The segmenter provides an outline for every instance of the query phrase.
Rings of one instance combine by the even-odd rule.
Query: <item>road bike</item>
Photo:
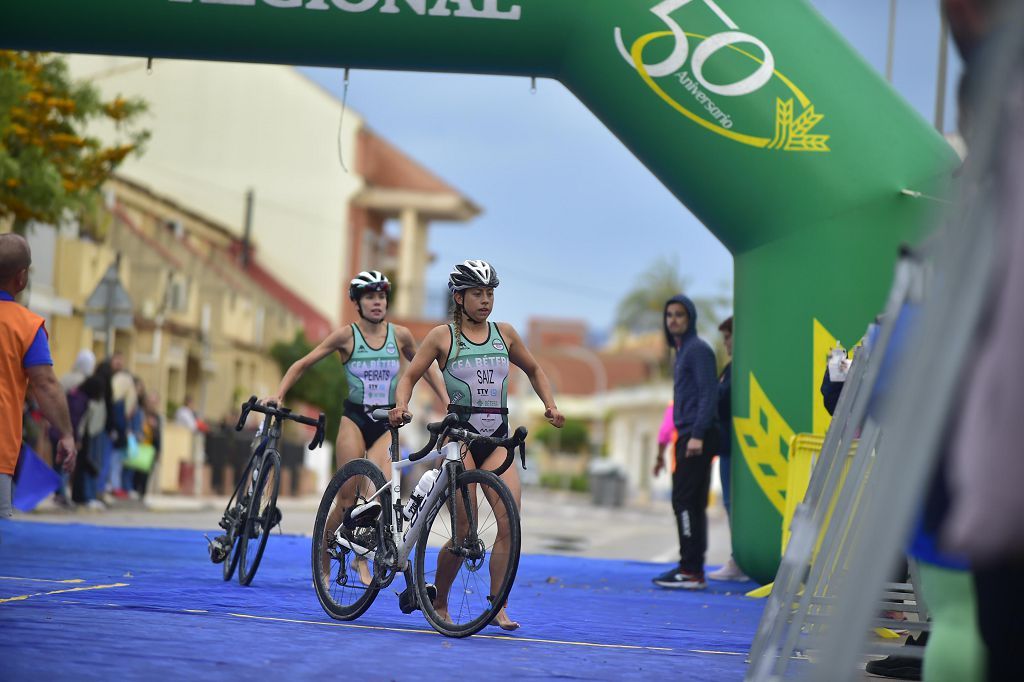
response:
[[[308,447],[312,451],[321,445],[324,438],[325,418],[322,412],[316,420],[296,414],[271,402],[266,405],[260,405],[254,395],[242,407],[236,430],[242,430],[250,412],[257,412],[265,415],[263,422],[253,438],[250,457],[218,524],[226,532],[209,542],[208,548],[212,562],[223,564],[223,580],[230,580],[237,566],[240,585],[250,585],[260,564],[270,531],[281,523],[282,514],[276,505],[279,490],[281,458],[278,447],[283,421],[288,420],[315,427],[315,433]]]
[[[404,461],[399,459],[398,430],[390,426],[391,479],[386,481],[379,467],[367,459],[351,460],[335,474],[323,495],[315,521],[312,548],[314,586],[321,605],[332,618],[349,621],[361,616],[398,573],[404,573],[406,588],[399,596],[400,609],[407,614],[419,608],[434,629],[449,637],[470,637],[492,621],[506,602],[518,568],[521,538],[520,517],[513,495],[499,476],[512,464],[517,447],[525,469],[525,428],[521,427],[509,438],[485,437],[457,427],[457,416],[451,414],[443,421],[427,425],[431,437],[427,445]],[[507,448],[507,459],[495,470],[467,469],[462,460],[473,446]],[[439,462],[440,466],[424,473],[406,505],[402,501],[402,471],[420,463]],[[373,419],[387,420],[387,409],[374,410]],[[439,440],[446,445],[434,449]]]

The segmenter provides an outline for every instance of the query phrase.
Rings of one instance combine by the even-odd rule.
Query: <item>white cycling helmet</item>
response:
[[[467,260],[462,263],[455,265],[449,276],[448,287],[452,293],[473,288],[493,288],[499,286],[499,279],[495,270],[489,263],[483,260]]]
[[[386,276],[378,271],[373,270],[369,271],[362,271],[356,277],[351,280],[349,292],[350,300],[357,301],[362,294],[373,291],[379,291],[390,292],[390,282]]]

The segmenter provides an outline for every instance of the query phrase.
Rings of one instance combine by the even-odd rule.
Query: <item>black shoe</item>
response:
[[[227,535],[216,536],[212,541],[208,539],[208,550],[211,561],[215,564],[221,563],[227,558],[230,548],[229,539]]]
[[[870,674],[883,677],[907,680],[922,680],[922,659],[893,655],[882,659],[868,662],[865,667],[865,671]]]
[[[704,590],[707,586],[705,576],[703,572],[693,573],[686,572],[677,566],[652,579],[653,583],[661,587],[676,589],[695,590]]]
[[[420,610],[420,606],[414,586],[410,585],[399,595],[399,602],[400,610],[405,614],[409,614],[416,610]],[[426,589],[430,600],[433,601],[436,597],[437,592],[436,587],[432,584],[427,584]]]
[[[343,523],[336,531],[334,535],[334,541],[340,545],[342,540],[363,549],[349,549],[346,551],[353,551],[356,556],[363,556],[364,550],[373,551],[377,548],[377,535],[375,529],[371,528],[352,528],[346,527]]]
[[[343,520],[343,526],[348,529],[367,528],[375,526],[378,518],[382,510],[382,504],[377,500],[372,500],[369,502],[358,505],[346,510]]]

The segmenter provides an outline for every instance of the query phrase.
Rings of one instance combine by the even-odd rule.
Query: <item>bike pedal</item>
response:
[[[404,591],[399,594],[399,607],[403,614],[410,614],[419,608],[418,600],[413,586],[410,585],[406,587]]]

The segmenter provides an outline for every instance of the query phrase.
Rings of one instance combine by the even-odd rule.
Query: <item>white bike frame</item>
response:
[[[402,530],[402,515],[398,504],[392,504],[392,512],[395,516],[391,525],[394,545],[398,550],[396,570],[401,571],[408,569],[408,558],[416,544],[422,520],[427,516],[422,512],[433,508],[439,498],[447,490],[449,483],[449,466],[442,466],[438,477],[428,495],[419,506],[405,531]],[[451,442],[416,461],[403,460],[391,462],[391,479],[365,501],[369,503],[390,488],[393,501],[401,501],[401,472],[405,469],[423,463],[443,459],[445,463],[461,461],[461,445],[456,442]],[[361,546],[348,540],[336,532],[335,537],[340,546],[351,550],[357,555],[375,561],[375,551]]]

